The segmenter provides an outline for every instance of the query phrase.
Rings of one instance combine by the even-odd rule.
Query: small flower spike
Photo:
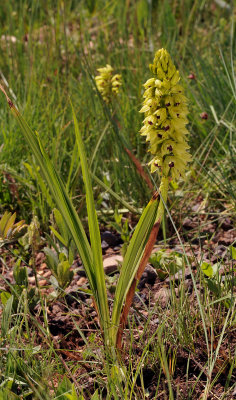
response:
[[[150,65],[150,69],[154,76],[148,80],[144,85],[145,91],[143,96],[144,98],[143,106],[140,111],[145,116],[141,130],[141,135],[146,136],[146,141],[150,142],[150,151],[153,157],[150,163],[152,172],[157,170],[161,173],[162,177],[171,178],[176,181],[180,176],[184,177],[185,171],[187,167],[187,163],[191,161],[191,157],[186,137],[188,133],[186,126],[188,122],[187,116],[188,112],[187,103],[183,88],[179,83],[179,72],[174,65],[168,52],[164,49],[161,49],[156,52],[153,64]]]
[[[118,94],[120,86],[122,85],[121,80],[121,75],[117,74],[113,76],[113,68],[109,65],[107,63],[106,67],[98,69],[99,75],[95,77],[95,80],[98,91],[100,92],[103,99],[107,104],[110,100],[111,100],[112,96]]]

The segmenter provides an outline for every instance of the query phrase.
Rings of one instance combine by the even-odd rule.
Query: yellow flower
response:
[[[183,88],[179,83],[180,78],[179,73],[174,65],[168,52],[164,49],[161,49],[156,52],[153,64],[150,65],[150,70],[155,75],[144,84],[145,91],[143,96],[144,98],[143,106],[140,111],[145,116],[141,130],[141,135],[146,136],[146,139],[150,144],[149,152],[154,156],[150,162],[151,168],[151,172],[158,170],[163,177],[169,177],[175,180],[184,175],[188,164],[191,160],[191,156],[189,152],[189,146],[186,139],[188,132],[186,125],[188,122],[187,116],[188,112],[187,104],[187,100],[183,93]]]
[[[113,75],[113,68],[108,64],[107,63],[106,67],[100,68],[98,69],[99,75],[95,77],[95,80],[97,88],[103,98],[103,100],[107,103],[111,100],[112,96],[118,94],[119,90],[119,87],[122,85],[121,80],[121,75],[117,74]]]

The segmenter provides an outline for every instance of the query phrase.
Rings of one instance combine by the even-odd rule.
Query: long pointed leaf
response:
[[[4,236],[4,233],[5,227],[8,221],[11,216],[11,213],[7,211],[6,210],[0,221],[0,235]]]
[[[11,110],[18,123],[21,128],[22,132],[27,143],[30,147],[40,168],[41,173],[45,180],[49,188],[53,198],[66,223],[76,245],[83,264],[87,275],[92,292],[96,292],[96,283],[93,269],[92,254],[91,250],[85,231],[73,205],[71,200],[68,195],[61,179],[50,160],[43,148],[38,134],[33,132],[7,95],[1,85],[0,88],[2,90],[6,97]]]
[[[6,237],[7,237],[8,230],[13,227],[16,217],[16,213],[14,213],[14,215],[13,213],[7,222],[4,229],[3,236]]]
[[[107,335],[110,324],[109,309],[108,304],[106,287],[105,282],[105,275],[103,265],[102,253],[101,244],[101,240],[98,222],[94,202],[92,186],[91,182],[90,173],[88,166],[83,142],[81,134],[78,126],[78,122],[72,105],[72,109],[74,122],[76,139],[81,163],[82,173],[86,191],[86,198],[88,219],[90,238],[92,252],[93,256],[94,272],[96,284],[96,300],[100,319],[104,332],[105,339],[108,339]]]
[[[157,196],[155,194],[143,212],[133,235],[125,256],[121,270],[121,271],[116,289],[113,308],[112,317],[112,339],[115,340],[120,320],[122,310],[125,300],[126,296],[138,270],[145,248],[153,226],[156,219],[158,204]]]
[[[121,349],[122,345],[122,336],[123,332],[128,316],[129,311],[132,303],[135,292],[136,286],[142,275],[147,264],[157,237],[160,225],[160,221],[156,221],[154,225],[149,236],[142,258],[139,264],[139,266],[132,283],[127,294],[125,302],[124,307],[121,314],[118,332],[116,340],[117,349]]]

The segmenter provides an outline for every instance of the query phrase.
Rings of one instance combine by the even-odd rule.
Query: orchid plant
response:
[[[143,211],[127,249],[120,272],[115,293],[112,313],[110,314],[103,264],[100,234],[92,187],[91,176],[86,157],[83,140],[73,106],[72,108],[76,140],[86,192],[86,197],[90,242],[88,240],[84,228],[65,187],[60,177],[45,151],[38,134],[32,131],[13,103],[2,88],[12,112],[22,130],[24,136],[40,168],[41,173],[66,224],[68,231],[73,239],[83,264],[89,282],[91,293],[98,316],[105,347],[112,355],[116,354],[116,349],[122,347],[122,334],[126,321],[137,283],[141,276],[150,256],[159,229],[167,199],[168,184],[171,179],[175,180],[184,175],[187,164],[191,159],[186,138],[188,132],[185,126],[187,122],[187,101],[183,93],[183,88],[179,84],[179,74],[166,50],[162,49],[155,54],[154,63],[150,67],[154,76],[145,83],[144,102],[141,112],[145,114],[141,134],[146,136],[146,140],[150,143],[150,151],[153,157],[150,163],[152,172],[159,171],[161,175],[161,180],[159,192],[162,197],[159,201],[158,192],[154,193],[149,203]],[[105,88],[103,76],[111,73],[111,66],[100,70],[103,78],[96,79],[98,87]],[[104,92],[105,100],[111,95],[114,85]],[[114,81],[113,77],[110,83]]]

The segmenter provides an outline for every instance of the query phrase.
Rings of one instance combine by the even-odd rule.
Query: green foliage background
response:
[[[139,176],[123,148],[122,141],[126,141],[142,163],[149,161],[144,140],[139,134],[142,117],[138,112],[142,100],[143,84],[150,75],[148,64],[153,61],[154,52],[161,47],[166,47],[180,71],[189,101],[191,138],[190,143],[195,159],[192,169],[198,170],[204,160],[199,178],[212,183],[211,188],[222,193],[224,197],[233,196],[231,180],[235,165],[233,141],[235,109],[235,91],[233,55],[235,48],[232,4],[225,2],[220,5],[216,2],[184,0],[176,1],[117,0],[109,1],[56,1],[15,2],[11,0],[2,5],[0,17],[1,22],[0,43],[1,48],[0,65],[1,81],[31,127],[38,132],[57,170],[63,178],[78,207],[83,210],[84,197],[81,192],[82,184],[80,167],[75,147],[69,96],[73,101],[88,155],[93,154],[92,172],[125,200],[137,207],[143,206],[150,196],[149,190]],[[37,174],[31,175],[23,163],[35,164],[14,120],[10,117],[1,97],[0,144],[1,142],[0,167],[3,173],[0,183],[3,188],[1,195],[1,208],[17,210],[24,217],[31,214],[30,208],[45,223],[48,209],[42,196]],[[123,86],[119,97],[112,106],[119,122],[115,126],[109,111],[100,100],[95,88],[93,79],[97,68],[111,63],[117,73],[122,73]],[[13,192],[6,172],[13,168],[9,176],[15,179],[17,188],[20,194],[18,198]],[[95,186],[97,204],[104,204],[101,186]],[[106,207],[113,209],[117,201],[110,196],[106,202]],[[202,112],[208,113],[208,120],[202,120],[200,116]],[[197,79],[188,79],[189,74],[194,74]],[[98,150],[95,146],[103,135]]]

